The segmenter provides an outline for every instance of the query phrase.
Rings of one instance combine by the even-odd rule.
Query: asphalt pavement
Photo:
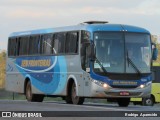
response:
[[[55,118],[57,120],[57,119],[64,120],[78,120],[84,118],[88,120],[93,119],[110,119],[114,120],[119,119],[117,120],[124,119],[128,120],[128,116],[130,120],[135,119],[133,118],[138,117],[138,119],[142,119],[147,120],[149,118],[151,119],[153,116],[153,119],[158,120],[159,118],[154,116],[157,112],[160,113],[160,104],[156,104],[153,106],[146,106],[136,105],[136,106],[131,104],[127,107],[120,107],[116,104],[110,104],[94,103],[90,103],[86,102],[82,105],[77,105],[67,104],[64,102],[58,102],[47,101],[40,103],[36,102],[32,102],[13,100],[0,100],[0,111],[3,112],[12,112],[12,119],[28,119],[28,114],[31,118],[32,117],[35,115],[32,116],[32,113],[37,113],[37,116],[39,117],[38,119],[43,119],[46,114],[47,115],[49,116],[44,119],[47,119],[47,120]],[[141,113],[145,115],[148,114],[152,116],[140,116],[140,112]],[[1,117],[0,120],[6,119],[10,119],[5,117]],[[124,117],[118,117],[123,114],[124,114]],[[38,118],[32,118],[32,119],[36,119]],[[40,114],[42,114],[39,116],[38,115]],[[42,118],[40,118],[40,117],[44,117]]]

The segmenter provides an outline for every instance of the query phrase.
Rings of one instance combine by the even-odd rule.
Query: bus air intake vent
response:
[[[107,21],[88,21],[81,23],[82,24],[105,24],[109,22]]]

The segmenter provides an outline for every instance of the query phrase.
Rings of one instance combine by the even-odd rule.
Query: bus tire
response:
[[[69,104],[73,104],[72,100],[70,95],[67,95],[65,98],[66,103]]]
[[[34,94],[33,95],[31,87],[31,83],[29,80],[26,85],[26,92],[25,93],[27,101],[32,102],[42,102],[44,98],[44,95]]]
[[[128,106],[130,102],[130,98],[118,98],[117,100],[119,107],[127,107]]]
[[[133,102],[133,105],[137,105],[137,102]]]
[[[141,105],[141,102],[134,101],[133,104],[134,105]]]
[[[154,100],[154,96],[151,95],[149,98],[143,98],[142,101],[142,105],[145,106],[153,106],[155,101]]]
[[[78,105],[82,105],[84,101],[84,98],[82,97],[78,97],[76,94],[76,86],[74,82],[73,82],[71,91],[71,95],[72,103]]]
[[[71,89],[73,82],[74,81],[70,81],[68,84],[67,91],[67,96],[65,98],[66,103],[69,104],[74,104],[72,102],[71,93]]]

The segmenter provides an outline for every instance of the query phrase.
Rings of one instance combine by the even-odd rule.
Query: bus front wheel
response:
[[[25,93],[27,101],[32,102],[42,102],[44,98],[44,95],[34,94],[32,92],[31,83],[32,82],[28,81],[26,87],[26,92]]]
[[[152,95],[148,98],[143,98],[142,101],[142,105],[145,106],[153,106],[154,104],[154,97]]]
[[[78,97],[76,93],[76,87],[75,83],[72,84],[71,95],[72,103],[75,104],[79,105],[83,104],[84,100],[84,98],[82,97]]]
[[[130,98],[118,98],[117,101],[119,106],[122,107],[127,107],[128,106],[130,102]]]

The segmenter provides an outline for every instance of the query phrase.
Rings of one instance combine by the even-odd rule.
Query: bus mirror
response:
[[[155,48],[153,50],[152,56],[152,60],[157,60],[158,54],[158,50],[159,49]]]
[[[156,44],[154,43],[152,43],[152,60],[157,60],[158,54],[158,49],[156,48]]]

